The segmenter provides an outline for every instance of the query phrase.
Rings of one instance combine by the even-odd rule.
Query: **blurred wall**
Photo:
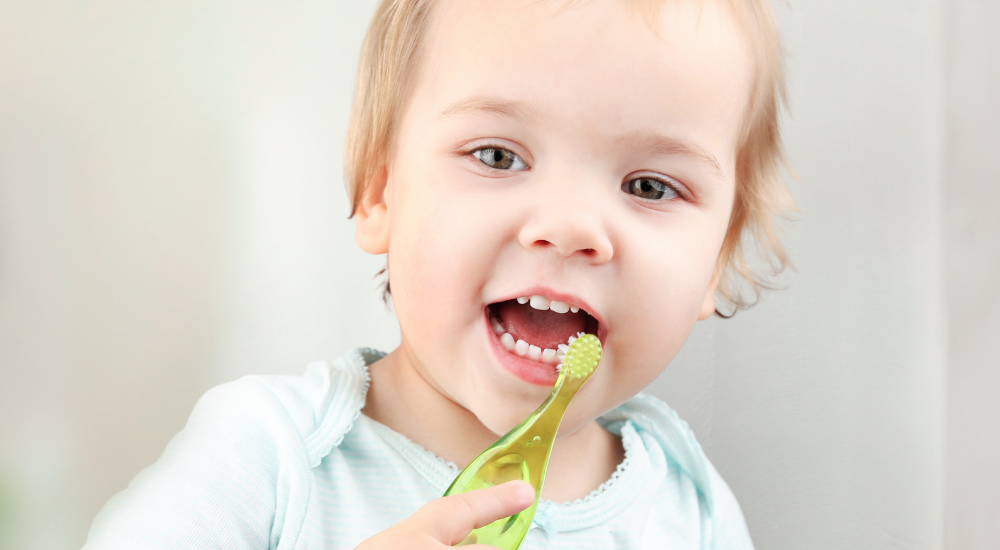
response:
[[[947,303],[949,308],[948,397],[948,467],[946,540],[948,549],[983,549],[1000,547],[1000,315],[1000,142],[1000,3],[974,0],[961,0],[950,2],[947,17],[946,81],[948,94],[945,190],[945,258]]]
[[[300,373],[309,359],[333,357],[355,345],[394,348],[399,331],[378,298],[374,275],[383,262],[357,250],[343,190],[341,156],[356,59],[374,1],[71,2],[0,0],[0,548],[47,549],[79,547],[99,507],[160,453],[206,388],[248,373]],[[795,549],[987,548],[1000,538],[999,414],[997,291],[1000,272],[998,149],[997,8],[989,0],[796,2],[779,9],[787,42],[792,115],[785,126],[789,157],[800,181],[788,178],[802,210],[786,232],[796,270],[780,278],[785,287],[732,320],[701,322],[683,352],[649,390],[669,401],[686,417],[739,498],[758,548]]]

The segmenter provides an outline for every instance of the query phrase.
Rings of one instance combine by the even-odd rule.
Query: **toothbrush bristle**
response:
[[[589,376],[599,365],[602,355],[602,347],[598,338],[593,335],[581,333],[579,337],[571,339],[572,341],[559,369],[567,368],[567,375],[576,378],[583,378]]]

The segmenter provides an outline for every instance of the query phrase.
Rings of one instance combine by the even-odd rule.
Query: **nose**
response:
[[[567,194],[576,198],[572,200],[550,200],[542,201],[544,206],[536,209],[522,227],[518,235],[520,244],[527,249],[534,250],[552,249],[565,258],[576,256],[584,258],[590,263],[596,265],[609,262],[614,257],[614,249],[605,225],[606,221],[601,214],[602,205],[596,200],[588,200],[578,192]]]

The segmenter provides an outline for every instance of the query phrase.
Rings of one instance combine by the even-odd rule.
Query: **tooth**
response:
[[[517,340],[515,346],[515,350],[518,356],[525,356],[529,349],[529,344],[523,340]]]
[[[515,342],[512,336],[508,333],[504,333],[500,338],[501,343],[505,349],[510,350],[514,349],[515,345]]]
[[[568,351],[569,345],[565,344],[559,344],[557,347],[558,351],[564,354]]]
[[[527,353],[527,357],[532,360],[538,360],[541,354],[541,348],[537,346],[533,345],[529,345]]]
[[[577,336],[570,336],[568,340],[568,345],[572,345],[575,341],[577,338]]]
[[[529,297],[520,297],[516,299],[519,304],[524,304],[528,303],[529,299]]]
[[[570,308],[568,304],[563,302],[555,301],[550,301],[549,309],[558,313],[566,313]]]
[[[545,349],[541,354],[541,358],[542,362],[548,363],[552,363],[556,356],[556,350],[550,349]]]
[[[570,310],[572,313],[576,313],[580,311],[579,310],[580,308],[576,306],[572,306],[571,305]]]
[[[535,295],[530,298],[530,306],[535,309],[540,310],[548,310],[550,305],[550,300],[542,296]]]
[[[490,323],[495,333],[499,335],[505,332],[501,324],[496,319],[491,317],[490,319]]]

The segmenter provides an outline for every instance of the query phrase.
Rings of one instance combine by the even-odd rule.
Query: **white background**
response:
[[[0,0],[0,548],[47,549],[80,547],[96,510],[160,453],[205,389],[248,373],[299,374],[310,359],[333,357],[356,345],[393,348],[399,333],[371,278],[384,261],[356,249],[343,186],[341,156],[357,57],[374,1],[176,0],[169,2]],[[753,536],[760,549],[987,549],[1000,542],[1000,213],[1000,5],[991,0],[845,0],[837,2],[802,1],[779,7],[787,47],[791,105],[784,138],[799,181],[788,179],[801,211],[785,232],[795,267],[755,310],[701,323],[678,358],[650,388],[686,417],[743,506]]]

